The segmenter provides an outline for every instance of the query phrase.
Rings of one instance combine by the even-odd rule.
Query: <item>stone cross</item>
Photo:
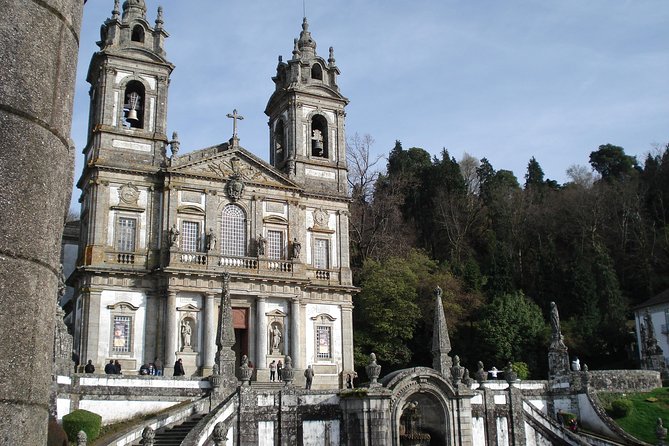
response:
[[[237,120],[242,120],[245,118],[241,115],[239,115],[236,109],[234,109],[232,114],[228,113],[226,117],[233,119],[233,139],[237,139]]]

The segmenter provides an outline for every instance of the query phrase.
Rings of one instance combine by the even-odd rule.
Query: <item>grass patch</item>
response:
[[[618,418],[613,418],[618,425],[631,435],[646,442],[653,444],[657,441],[655,434],[655,427],[658,418],[662,418],[664,426],[669,424],[669,388],[659,388],[650,392],[640,393],[599,393],[598,397],[605,410],[611,415],[615,401],[622,399],[631,402],[631,409],[626,416]]]

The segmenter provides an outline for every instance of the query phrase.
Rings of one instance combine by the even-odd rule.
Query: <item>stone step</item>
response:
[[[166,428],[161,428],[156,432],[154,446],[177,446],[181,444],[183,440],[188,434],[205,415],[203,414],[196,414],[185,421],[179,424]],[[141,445],[141,441],[134,444],[137,445]]]

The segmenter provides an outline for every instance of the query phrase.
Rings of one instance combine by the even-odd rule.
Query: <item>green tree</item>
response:
[[[626,155],[623,148],[615,145],[608,144],[599,146],[598,150],[591,153],[589,158],[591,166],[601,175],[603,180],[611,180],[615,179],[620,180],[635,174],[638,168],[638,164],[636,158],[632,156]]]
[[[476,324],[476,338],[481,347],[480,354],[494,364],[506,364],[509,360],[526,362],[530,370],[534,371],[546,369],[543,363],[544,354],[539,354],[546,349],[547,335],[547,328],[540,308],[521,292],[497,296],[482,309],[480,320]],[[539,358],[543,361],[541,365],[537,362]]]
[[[380,361],[395,366],[409,363],[412,353],[406,344],[413,336],[415,328],[421,316],[420,309],[417,304],[417,277],[406,260],[395,257],[381,262],[369,259],[364,264],[361,272],[360,281],[361,292],[356,296],[354,312],[355,332],[354,330],[356,364],[366,364],[369,353],[376,353]]]

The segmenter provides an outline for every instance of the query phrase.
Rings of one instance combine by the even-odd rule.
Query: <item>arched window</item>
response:
[[[321,67],[320,64],[316,63],[312,66],[311,71],[311,78],[314,79],[323,81],[323,72]]]
[[[138,81],[130,81],[127,85],[125,90],[124,97],[125,102],[123,112],[123,126],[127,128],[144,128],[145,90],[144,85]]]
[[[143,43],[145,39],[145,33],[144,28],[140,25],[136,25],[133,29],[132,31],[131,40],[135,42],[138,42]]]
[[[275,148],[274,165],[277,166],[286,159],[287,153],[286,154],[287,146],[286,148],[284,125],[283,121],[279,120],[275,125],[274,136],[274,144]]]
[[[233,205],[228,205],[223,209],[222,216],[221,251],[221,254],[225,256],[237,256],[241,257],[246,255],[246,225],[244,212],[239,206]]]
[[[312,156],[317,157],[328,158],[328,127],[326,118],[321,115],[315,115],[311,121],[311,132],[312,152]]]

